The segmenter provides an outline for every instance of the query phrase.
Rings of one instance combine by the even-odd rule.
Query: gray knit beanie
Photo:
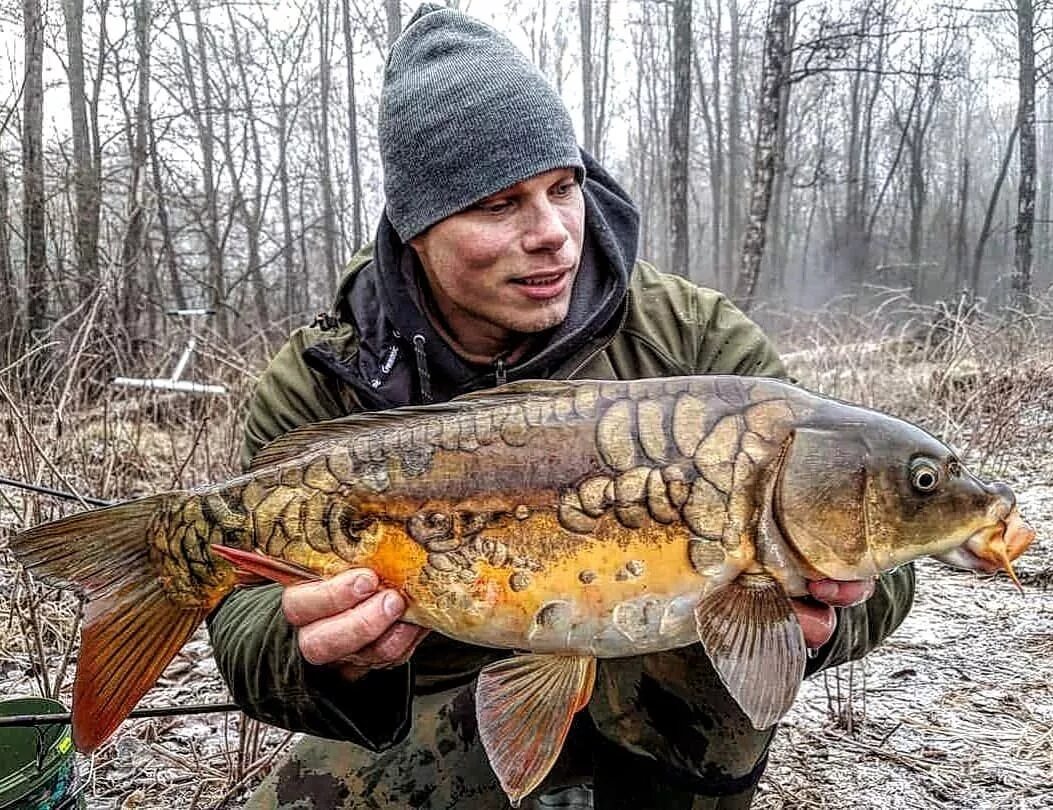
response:
[[[568,111],[542,74],[507,38],[489,26],[456,11],[432,2],[421,6],[393,46],[387,61],[379,110],[379,135],[388,218],[404,243],[437,222],[486,197],[529,177],[560,167],[575,167],[583,178],[584,166]]]

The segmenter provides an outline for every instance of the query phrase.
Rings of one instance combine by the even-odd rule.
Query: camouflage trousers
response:
[[[561,756],[542,786],[523,803],[523,807],[612,810],[747,810],[765,764],[773,731],[755,731],[718,681],[701,648],[601,663],[592,702],[575,720]],[[356,745],[310,737],[302,738],[282,765],[270,775],[245,806],[248,810],[389,810],[400,808],[503,810],[510,805],[492,772],[477,733],[472,688],[418,696],[414,702],[414,723],[407,739],[378,754]]]

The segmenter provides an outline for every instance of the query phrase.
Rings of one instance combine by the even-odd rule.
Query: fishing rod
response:
[[[95,498],[88,496],[81,496],[77,494],[0,476],[0,485],[5,485],[55,497],[81,501],[93,506],[109,506],[118,502]]]
[[[240,711],[240,707],[233,703],[220,703],[216,704],[203,704],[175,707],[159,707],[134,710],[128,715],[132,718],[184,716],[201,714]],[[0,485],[5,485],[54,497],[80,501],[89,505],[103,507],[113,505],[119,502],[85,496],[0,476]],[[17,715],[6,717],[0,717],[0,727],[39,726],[70,723],[72,718],[71,713],[52,713]]]
[[[219,704],[202,704],[179,707],[165,707],[147,708],[134,710],[129,714],[129,718],[165,717],[227,712],[242,710],[236,703],[221,703]],[[69,712],[16,715],[0,718],[0,728],[15,726],[43,726],[57,724],[69,724],[73,715]]]

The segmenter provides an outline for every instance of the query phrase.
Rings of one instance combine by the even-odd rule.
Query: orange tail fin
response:
[[[149,553],[148,531],[152,517],[175,498],[182,500],[186,494],[168,493],[71,516],[26,530],[13,538],[9,545],[16,557],[30,572],[52,583],[76,588],[86,599],[85,617],[75,681],[72,713],[74,742],[81,752],[91,752],[104,742],[128,715],[210,611],[220,594],[203,593],[200,604],[176,602],[165,593]]]

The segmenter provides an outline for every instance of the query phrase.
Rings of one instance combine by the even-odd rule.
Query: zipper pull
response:
[[[507,380],[505,362],[503,358],[498,358],[495,362],[495,378],[497,387],[505,384]]]

